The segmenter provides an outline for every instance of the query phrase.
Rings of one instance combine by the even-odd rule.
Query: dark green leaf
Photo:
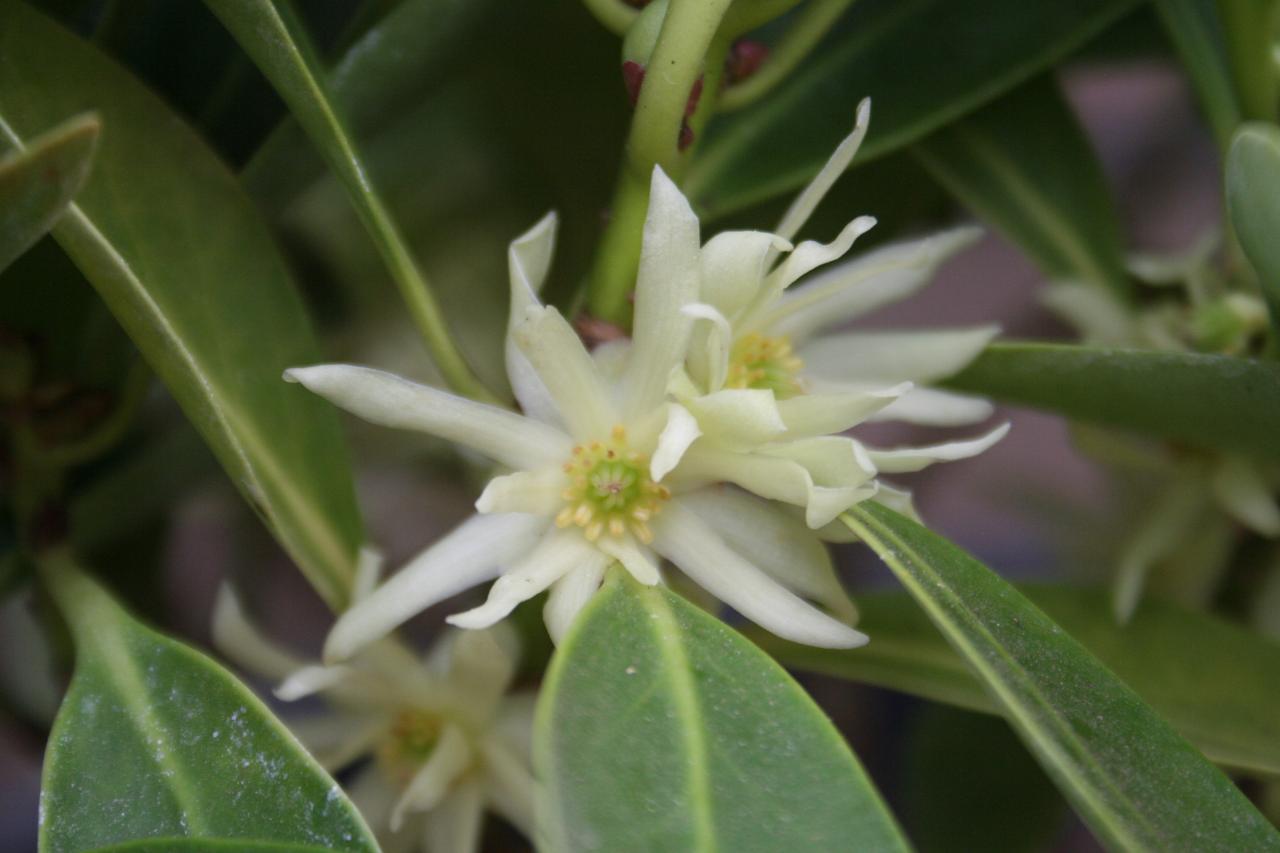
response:
[[[760,104],[724,120],[709,136],[688,176],[687,188],[703,212],[714,218],[797,187],[818,171],[838,141],[851,131],[855,104],[863,95],[873,98],[871,128],[855,162],[863,162],[910,143],[992,99],[1059,60],[1138,4],[1133,0],[1073,0],[1069,2],[1029,3],[1018,0],[862,0],[854,4],[839,28],[792,77]]]
[[[855,507],[844,517],[850,528],[872,547],[978,677],[1028,747],[1099,838],[1117,850],[1170,849],[1280,850],[1280,836],[1235,786],[1110,671],[1010,585],[951,543],[891,510],[868,502]],[[1165,653],[1176,654],[1197,638],[1188,637]]]
[[[1229,151],[1226,174],[1227,199],[1233,229],[1258,277],[1259,284],[1269,309],[1275,338],[1280,342],[1280,129],[1268,124],[1250,123],[1239,130],[1233,140]]]
[[[28,249],[54,225],[87,178],[101,125],[95,115],[87,114],[76,117],[33,139],[24,150],[12,152],[0,160],[0,271]]]
[[[1187,71],[1211,127],[1220,143],[1225,145],[1241,120],[1241,112],[1228,65],[1221,21],[1214,0],[1154,0],[1154,5]]]
[[[1280,719],[1273,710],[1280,705],[1280,645],[1219,619],[1148,598],[1139,606],[1130,622],[1120,627],[1112,616],[1109,591],[1047,586],[1019,587],[1019,591],[1109,668],[1206,755],[1220,764],[1280,777]],[[859,597],[860,627],[873,639],[866,647],[851,651],[832,651],[786,643],[757,630],[751,637],[788,666],[859,680],[975,710],[997,713],[996,702],[919,608],[903,593],[878,593]]]
[[[962,372],[943,383],[950,388],[988,396],[1004,402],[1051,411],[1076,420],[1123,428],[1201,447],[1228,450],[1271,459],[1280,458],[1280,365],[1219,355],[1115,349],[1099,347],[1032,343],[994,343]]]
[[[7,143],[18,146],[60,117],[94,107],[110,129],[100,144],[93,175],[53,234],[95,287],[214,450],[235,483],[262,514],[320,593],[333,604],[342,603],[361,533],[344,446],[333,408],[280,378],[284,368],[319,360],[303,306],[264,225],[232,176],[198,138],[157,99],[94,49],[16,0],[2,0],[0,10],[0,114]]]
[[[1079,280],[1107,288],[1124,297],[1130,289],[1124,262],[1119,219],[1102,170],[1085,135],[1052,75],[1042,75],[923,139],[913,151],[934,177],[962,202],[1017,243],[1052,277]]]
[[[378,849],[365,824],[338,787],[253,694],[209,658],[136,622],[63,554],[48,555],[41,570],[72,630],[77,652],[76,672],[51,734],[43,772],[41,850],[47,853],[74,853],[116,843],[163,836],[233,840],[239,850],[270,842],[354,851]]]
[[[535,760],[542,781],[539,830],[543,845],[552,850],[830,851],[835,849],[904,850],[906,845],[880,799],[840,735],[796,683],[743,637],[662,587],[643,587],[616,572],[592,601],[555,655],[541,695],[535,734]]]

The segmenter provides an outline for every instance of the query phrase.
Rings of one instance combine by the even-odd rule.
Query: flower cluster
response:
[[[851,626],[852,608],[817,537],[834,531],[837,517],[860,500],[879,499],[909,510],[909,497],[876,478],[978,454],[1003,436],[1005,426],[974,440],[925,447],[873,449],[844,433],[867,419],[890,417],[930,424],[968,424],[991,414],[985,402],[916,387],[964,366],[996,332],[990,327],[932,332],[824,335],[827,329],[922,287],[941,260],[973,239],[968,228],[888,247],[809,276],[842,257],[874,221],[858,217],[830,243],[790,242],[854,154],[865,132],[870,108],[861,104],[855,130],[786,214],[776,233],[727,231],[701,244],[698,220],[680,191],[659,168],[654,170],[636,285],[632,336],[588,351],[565,318],[537,298],[552,258],[555,218],[550,214],[510,247],[511,304],[506,353],[509,379],[522,414],[468,400],[364,366],[326,365],[290,369],[285,376],[372,423],[427,432],[473,449],[506,470],[490,481],[475,505],[478,512],[340,617],[326,645],[326,657],[344,660],[426,607],[496,577],[482,606],[447,618],[452,625],[481,629],[500,621],[519,604],[549,589],[544,616],[553,639],[563,636],[612,563],[619,563],[643,585],[661,582],[663,559],[752,621],[787,639],[823,647],[854,647],[867,639]]]

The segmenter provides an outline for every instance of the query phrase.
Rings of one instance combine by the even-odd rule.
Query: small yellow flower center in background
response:
[[[379,763],[395,783],[402,786],[408,783],[430,756],[440,737],[442,725],[439,716],[415,709],[407,709],[397,713],[385,738],[378,746],[376,755]]]
[[[803,388],[796,376],[805,364],[793,352],[788,336],[769,337],[755,333],[749,333],[736,341],[731,350],[726,384],[727,388],[772,390],[780,400],[803,394]]]
[[[647,523],[659,510],[663,501],[670,497],[669,489],[652,481],[648,472],[648,459],[629,449],[624,427],[615,425],[608,441],[596,441],[574,448],[571,459],[563,465],[570,484],[561,495],[567,504],[556,517],[557,526],[563,528],[573,525],[583,528],[584,535],[593,542],[604,534],[620,539],[628,530],[643,542],[650,543],[654,537]]]

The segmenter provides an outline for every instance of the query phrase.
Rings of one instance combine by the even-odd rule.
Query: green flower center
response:
[[[397,713],[393,720],[388,733],[377,748],[377,761],[397,784],[404,785],[408,783],[430,756],[438,742],[443,724],[438,716],[417,709],[407,709]]]
[[[794,354],[789,338],[785,336],[770,337],[750,332],[735,342],[731,350],[726,384],[728,388],[772,390],[780,400],[803,394],[803,388],[796,376],[804,365],[802,360]]]
[[[570,481],[562,496],[566,504],[556,517],[556,525],[563,528],[573,525],[580,527],[589,540],[594,541],[606,533],[615,538],[621,538],[628,530],[643,542],[650,543],[654,537],[647,523],[659,510],[663,501],[670,497],[669,489],[653,482],[649,475],[647,458],[629,449],[624,427],[615,426],[609,439],[575,447],[564,469]]]

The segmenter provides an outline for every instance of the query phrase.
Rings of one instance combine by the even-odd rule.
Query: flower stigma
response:
[[[804,367],[804,361],[794,354],[790,339],[787,335],[767,336],[753,332],[745,335],[735,342],[731,350],[725,388],[772,390],[780,400],[804,394],[804,389],[797,375]]]
[[[376,753],[379,764],[395,783],[401,786],[406,785],[428,759],[438,743],[443,723],[437,715],[417,709],[405,709],[396,714],[385,737],[379,745]]]
[[[646,544],[654,539],[647,522],[660,510],[662,502],[670,497],[670,491],[650,478],[647,458],[629,448],[625,427],[616,425],[607,441],[596,441],[574,447],[570,458],[563,466],[570,483],[561,495],[567,504],[556,516],[555,524],[562,529],[574,524],[582,529],[587,539],[594,542],[606,533],[613,538],[621,538],[628,530]]]

